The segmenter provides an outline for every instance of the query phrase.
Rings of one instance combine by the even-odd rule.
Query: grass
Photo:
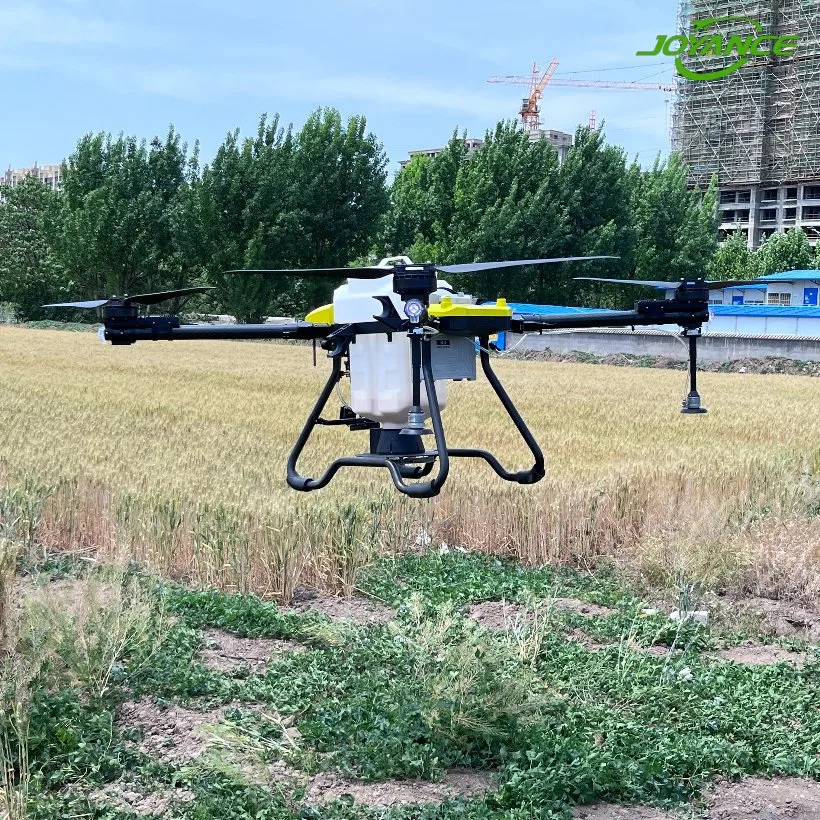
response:
[[[798,377],[704,374],[700,384],[710,415],[690,419],[676,412],[686,384],[677,372],[500,360],[497,369],[547,454],[549,478],[530,488],[507,485],[472,460],[456,463],[442,497],[426,503],[400,499],[381,472],[343,474],[321,493],[300,495],[285,487],[286,458],[327,371],[324,359],[313,369],[308,347],[288,345],[221,343],[156,343],[122,347],[101,346],[84,334],[0,327],[0,430],[0,516],[6,528],[47,556],[54,549],[143,562],[159,573],[230,591],[252,592],[286,601],[298,582],[350,591],[359,568],[377,554],[430,538],[525,561],[590,567],[614,559],[661,585],[673,585],[682,574],[716,584],[753,582],[801,597],[817,590],[817,552],[799,548],[820,506],[816,471],[820,425],[813,382]],[[445,419],[452,446],[486,446],[514,467],[527,467],[526,451],[497,406],[485,382],[452,384]],[[363,434],[320,429],[302,469],[314,473],[337,454],[364,450]]]
[[[396,606],[396,621],[368,626],[332,624],[316,613],[292,615],[257,597],[160,583],[137,567],[119,571],[51,561],[31,568],[44,581],[58,573],[74,604],[74,651],[69,651],[68,627],[56,643],[28,638],[41,622],[35,606],[19,608],[17,661],[29,663],[25,695],[7,696],[0,717],[7,781],[2,794],[17,799],[15,820],[90,817],[120,820],[132,816],[108,796],[112,788],[143,794],[189,793],[193,799],[176,806],[170,816],[183,820],[273,818],[277,820],[441,820],[503,818],[507,820],[566,820],[576,802],[645,802],[694,811],[699,791],[713,778],[756,774],[818,777],[820,654],[802,671],[787,665],[748,667],[709,659],[710,650],[743,639],[694,624],[672,624],[663,616],[640,616],[644,603],[615,576],[560,568],[529,569],[490,557],[432,552],[376,561],[359,577],[362,588]],[[345,798],[325,806],[304,806],[304,785],[269,781],[264,773],[279,760],[304,779],[317,772],[334,772],[360,782],[407,777],[436,780],[452,765],[495,772],[496,788],[472,801],[450,800],[438,806],[371,809]],[[207,719],[211,748],[193,760],[164,763],[139,748],[142,733],[115,718],[124,701],[144,700],[208,711],[224,706],[222,719]],[[258,674],[217,672],[202,665],[198,656],[204,627],[227,628],[240,635],[299,640],[309,648],[300,654],[283,652]],[[123,599],[114,593],[91,603],[102,585],[153,612],[141,630],[125,630],[118,646],[118,671],[100,688],[98,676],[79,675],[73,661],[95,628],[120,621]],[[465,616],[467,604],[501,598],[549,608],[548,618],[490,633]],[[555,597],[577,597],[611,606],[610,615],[590,618],[550,606]],[[26,706],[26,749],[21,748],[8,715],[15,698]],[[591,652],[568,636],[580,627],[607,646]],[[659,658],[639,650],[652,644],[678,647],[679,652]],[[16,757],[25,752],[25,774]]]

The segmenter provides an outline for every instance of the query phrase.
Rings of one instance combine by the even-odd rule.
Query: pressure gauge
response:
[[[409,318],[411,322],[416,323],[419,321],[421,316],[424,311],[424,305],[422,301],[414,298],[407,301],[404,308],[405,315]]]

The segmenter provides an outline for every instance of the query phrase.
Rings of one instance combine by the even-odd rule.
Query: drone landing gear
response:
[[[414,405],[418,406],[416,399],[420,394],[420,380],[424,381],[436,446],[434,450],[425,450],[421,436],[424,430],[409,427],[399,430],[377,428],[368,420],[349,417],[331,422],[322,419],[321,415],[337,383],[342,377],[342,351],[333,351],[331,373],[289,457],[287,468],[287,483],[291,488],[302,491],[318,490],[327,485],[343,466],[387,468],[395,487],[404,494],[418,498],[430,498],[439,493],[448,476],[450,457],[480,458],[486,461],[501,478],[521,484],[533,484],[545,476],[544,457],[537,443],[492,369],[487,351],[488,338],[481,338],[481,362],[484,373],[534,457],[533,467],[528,471],[510,472],[489,452],[478,449],[447,449],[432,367],[429,338],[418,338],[420,378],[414,378]],[[302,476],[297,472],[297,462],[315,426],[323,424],[346,424],[353,429],[370,429],[370,453],[340,458],[331,463],[323,475],[315,479]],[[436,475],[428,481],[409,484],[404,479],[423,479],[432,473],[437,462],[439,467]]]
[[[701,331],[700,327],[693,328],[689,327],[682,330],[682,336],[688,338],[689,346],[689,369],[690,389],[682,404],[681,414],[704,414],[708,412],[707,409],[701,406],[701,398],[697,390],[697,339],[701,336]]]

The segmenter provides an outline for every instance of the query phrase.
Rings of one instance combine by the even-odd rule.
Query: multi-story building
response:
[[[681,34],[691,36],[693,21],[732,18],[709,27],[708,32],[745,42],[756,32],[749,20],[755,21],[763,33],[771,37],[792,36],[801,38],[792,56],[754,56],[735,71],[719,79],[689,80],[680,78],[674,116],[673,144],[690,167],[690,183],[703,188],[716,173],[720,189],[721,238],[741,231],[753,249],[773,233],[800,226],[815,245],[820,237],[820,7],[817,0],[683,0],[680,9]],[[680,56],[687,67],[700,73],[728,67],[739,59],[737,51],[725,56]]]
[[[573,135],[553,129],[542,129],[530,134],[530,139],[535,141],[542,137],[548,140],[553,146],[558,154],[559,163],[563,163],[573,143]],[[409,151],[409,159],[400,161],[400,165],[403,169],[415,156],[421,155],[433,158],[447,149],[439,148]],[[467,156],[471,155],[485,143],[482,139],[468,137],[465,141],[467,148]]]
[[[62,181],[62,169],[60,164],[56,164],[40,166],[36,164],[29,168],[13,169],[9,167],[5,173],[0,174],[0,186],[14,187],[18,185],[26,178],[30,176],[34,176],[53,190],[57,190],[61,187]]]
[[[414,157],[419,156],[426,156],[432,158],[444,152],[447,148],[441,147],[442,148],[425,149],[410,151],[408,159],[400,161],[399,166],[403,168],[411,162]],[[470,156],[483,144],[483,140],[476,138],[468,138],[464,141],[467,148],[467,155]]]

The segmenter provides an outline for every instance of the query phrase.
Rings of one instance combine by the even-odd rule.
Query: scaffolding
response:
[[[820,0],[683,0],[679,14],[680,33],[690,35],[693,21],[707,18],[744,17],[758,21],[767,34],[801,36],[795,57],[754,57],[743,67],[721,79],[692,81],[679,77],[673,120],[673,148],[681,153],[690,168],[690,181],[697,186],[706,185],[715,173],[721,185],[779,185],[820,179]],[[738,56],[681,56],[685,66],[698,73],[715,71],[734,63]],[[725,41],[735,35],[746,40],[753,31],[747,22],[736,21],[720,23],[708,31],[721,33]]]

